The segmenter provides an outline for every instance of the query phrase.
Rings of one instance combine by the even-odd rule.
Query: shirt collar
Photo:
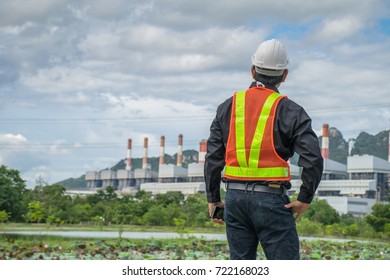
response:
[[[262,86],[266,88],[270,89],[278,93],[279,93],[278,89],[274,86],[269,85],[265,84],[261,84],[260,82],[260,85],[258,85],[258,82],[254,81],[253,81],[250,86],[249,88],[255,87],[257,86]]]

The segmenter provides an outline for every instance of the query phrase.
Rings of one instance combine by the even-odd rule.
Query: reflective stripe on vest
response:
[[[282,96],[275,92],[270,94],[265,101],[261,110],[256,126],[249,153],[248,163],[245,144],[245,103],[246,91],[240,91],[235,94],[235,112],[236,118],[235,117],[236,144],[236,155],[239,166],[226,166],[224,174],[228,176],[231,176],[239,178],[256,179],[271,179],[286,180],[290,179],[289,167],[287,163],[283,162],[280,167],[265,167],[259,168],[259,162],[261,147],[267,121],[270,116],[271,110],[276,101]]]

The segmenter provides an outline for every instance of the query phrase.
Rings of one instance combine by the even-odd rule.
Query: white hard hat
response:
[[[286,51],[284,45],[278,41],[274,39],[263,42],[260,46],[259,46],[255,53],[252,57],[252,63],[255,67],[256,72],[268,76],[278,76],[282,75],[285,69],[287,69],[288,59]]]

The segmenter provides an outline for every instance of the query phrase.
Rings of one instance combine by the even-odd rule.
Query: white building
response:
[[[171,164],[160,164],[159,166],[158,179],[159,182],[181,182],[186,181],[188,176],[188,172],[187,169],[183,168],[183,167]]]
[[[390,171],[390,163],[382,159],[369,155],[360,156],[356,155],[348,157],[347,166],[325,158],[324,167],[324,174],[323,179],[320,183],[316,193],[316,197],[327,200],[329,204],[341,214],[348,213],[357,216],[365,215],[370,213],[372,205],[377,202],[387,202],[387,194],[389,187],[387,178]],[[290,193],[298,193],[302,182],[301,180],[291,180],[292,188]],[[345,173],[349,179],[337,180],[329,180],[325,179],[335,177],[341,178],[345,177]]]
[[[204,193],[205,191],[205,183],[203,182],[189,182],[167,183],[159,183],[155,182],[153,183],[147,183],[141,184],[140,189],[146,192],[154,194],[162,194],[170,192],[180,192],[186,195],[194,194],[200,192]]]
[[[377,202],[373,199],[350,197],[341,196],[337,197],[319,197],[319,199],[325,200],[340,214],[350,214],[354,216],[362,216],[366,215],[372,211],[372,206]]]

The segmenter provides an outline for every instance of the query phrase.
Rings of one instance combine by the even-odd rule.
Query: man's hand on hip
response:
[[[297,200],[294,201],[290,203],[285,205],[286,208],[291,208],[293,214],[297,213],[296,218],[295,216],[295,221],[298,221],[299,219],[302,215],[310,206],[310,204],[304,203]]]

